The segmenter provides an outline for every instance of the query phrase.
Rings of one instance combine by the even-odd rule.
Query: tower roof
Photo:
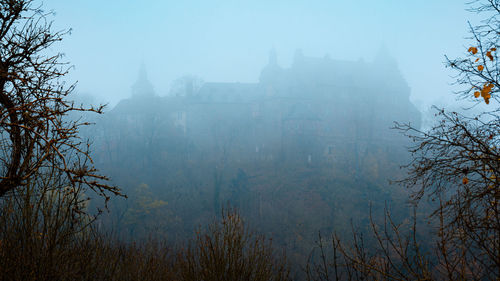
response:
[[[278,65],[277,59],[277,55],[276,51],[273,47],[269,54],[268,64],[262,69],[259,79],[260,82],[266,84],[275,82],[280,79],[279,78],[283,72],[282,68]]]
[[[150,97],[155,95],[153,86],[149,80],[147,74],[147,72],[146,67],[144,63],[142,63],[139,70],[138,77],[136,81],[132,86],[132,96],[135,97],[145,97],[149,96]]]

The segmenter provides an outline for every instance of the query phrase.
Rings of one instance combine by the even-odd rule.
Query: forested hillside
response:
[[[425,105],[438,99],[423,98],[422,88],[437,96],[442,73],[434,67],[435,56],[456,34],[451,33],[463,18],[453,1],[372,3],[341,1],[238,1],[140,1],[50,1],[61,10],[63,22],[76,24],[77,40],[70,40],[74,30],[61,28],[53,19],[60,16],[39,0],[0,0],[0,280],[131,280],[236,281],[427,280],[497,280],[500,274],[500,70],[499,66],[500,2],[495,0],[471,1],[466,7],[472,14],[465,46],[443,58],[453,74],[453,95],[443,96],[445,108]],[[370,59],[364,59],[367,46],[371,47],[387,33],[391,43]],[[262,46],[275,42],[291,61],[282,64],[275,47],[271,49],[266,65]],[[127,74],[133,66],[142,47],[143,59],[136,79]],[[318,50],[334,50],[334,56],[318,57]],[[305,45],[313,57],[299,49],[293,54],[292,46]],[[189,68],[204,75],[178,75]],[[112,106],[95,104],[98,99],[112,102]],[[254,65],[264,62],[259,74]],[[148,73],[145,61],[155,69]],[[68,56],[59,49],[70,49]]]
[[[119,233],[130,240],[154,234],[174,242],[182,241],[199,225],[220,213],[221,207],[236,206],[249,224],[261,233],[272,236],[277,245],[285,246],[297,263],[304,262],[319,231],[327,235],[334,232],[350,233],[352,221],[360,229],[369,228],[370,209],[377,215],[389,204],[399,220],[408,216],[406,191],[399,186],[390,185],[389,180],[395,180],[405,175],[399,167],[410,159],[406,149],[410,141],[392,129],[395,120],[420,125],[420,114],[409,101],[409,89],[391,57],[383,51],[374,63],[354,63],[304,57],[299,52],[291,68],[283,69],[276,64],[275,53],[271,52],[269,63],[262,72],[259,84],[226,83],[201,83],[195,88],[193,78],[185,79],[174,95],[162,97],[156,95],[143,65],[132,88],[131,97],[120,102],[106,114],[95,120],[96,125],[86,134],[94,143],[93,159],[130,198],[126,201],[117,200],[108,219],[117,221],[103,224],[118,226]],[[361,81],[353,85],[348,81]]]

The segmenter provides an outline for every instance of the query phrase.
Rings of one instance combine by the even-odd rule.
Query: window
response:
[[[252,116],[253,118],[257,118],[260,117],[261,112],[260,111],[260,105],[258,104],[253,104],[252,107]]]
[[[327,148],[327,153],[328,155],[332,155],[334,151],[334,147],[332,145],[328,145]]]

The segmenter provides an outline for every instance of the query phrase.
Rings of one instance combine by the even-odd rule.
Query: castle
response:
[[[394,121],[411,122],[413,126],[420,127],[420,113],[409,99],[411,90],[398,70],[395,60],[383,52],[373,62],[333,60],[327,56],[320,58],[306,57],[298,50],[291,66],[287,68],[280,67],[277,62],[276,53],[271,51],[268,63],[262,70],[258,83],[205,83],[200,87],[195,87],[192,80],[187,79],[182,90],[175,95],[162,97],[156,96],[143,68],[140,73],[139,78],[132,88],[132,97],[121,101],[110,113],[111,118],[125,125],[121,126],[137,139],[137,145],[156,147],[161,144],[169,143],[170,155],[183,151],[185,157],[195,157],[199,159],[223,159],[220,161],[272,161],[277,160],[310,163],[329,161],[347,161],[347,155],[361,155],[372,147],[384,148],[390,153],[391,149],[407,142],[406,138],[391,129]],[[117,136],[108,135],[111,144]]]

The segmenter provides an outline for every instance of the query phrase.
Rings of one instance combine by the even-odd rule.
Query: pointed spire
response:
[[[281,76],[283,69],[278,65],[277,60],[277,54],[275,49],[274,47],[269,51],[268,63],[263,69],[261,72],[259,79],[260,82],[263,83],[267,84],[275,82]]]
[[[276,66],[277,64],[277,54],[275,48],[273,47],[270,52],[269,55],[269,59],[268,64],[271,66]]]
[[[138,81],[146,81],[148,80],[147,73],[146,65],[145,65],[144,61],[142,61],[140,66],[138,78]]]
[[[154,91],[153,86],[149,80],[147,74],[146,66],[144,62],[145,61],[143,61],[140,66],[137,81],[133,84],[132,89],[132,96],[135,97],[140,97],[153,96],[155,95]]]
[[[397,63],[395,59],[391,54],[388,47],[384,44],[382,44],[377,53],[374,59],[374,63],[381,66],[388,67],[393,67],[397,66]]]

